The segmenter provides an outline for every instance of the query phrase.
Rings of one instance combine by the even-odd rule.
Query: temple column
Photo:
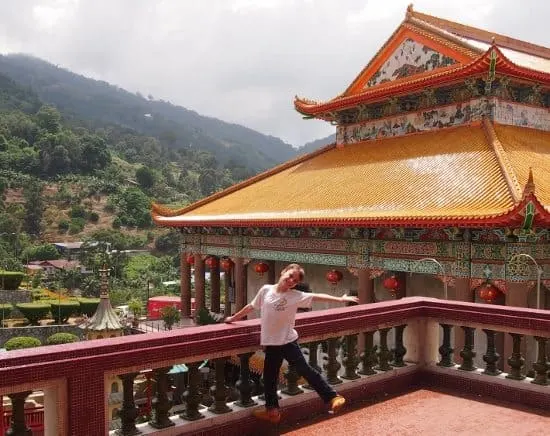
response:
[[[216,260],[212,265],[210,269],[211,298],[211,311],[216,313],[220,313],[220,267],[219,260],[217,257]]]
[[[523,282],[515,282],[507,281],[506,286],[505,305],[509,306],[521,307],[528,308],[528,302],[529,288],[527,283]],[[536,346],[534,338],[530,336],[525,336],[525,339],[521,343],[520,351],[525,359],[525,368],[527,372],[532,369],[532,365],[536,358]],[[511,368],[507,361],[513,352],[513,337],[507,334],[504,337],[503,357],[504,363],[504,371],[510,374]],[[527,349],[531,350],[530,351],[528,356]]]
[[[224,281],[225,303],[224,314],[226,317],[232,315],[231,308],[230,289],[232,285],[232,282],[233,268],[226,270],[224,276]]]
[[[454,278],[454,286],[448,288],[449,293],[448,298],[457,301],[470,302],[474,302],[475,298],[474,293],[470,288],[470,278]],[[465,337],[464,330],[456,327],[453,334],[454,338],[453,346],[455,351],[455,359],[459,354],[462,349],[463,350],[465,343]]]
[[[234,273],[235,295],[235,311],[237,312],[244,307],[247,303],[247,266],[248,262],[244,258],[240,257],[236,257],[234,260]]]
[[[180,282],[181,304],[181,310],[182,318],[191,318],[191,265],[187,262],[187,258],[188,254],[184,252],[181,252],[180,259]]]
[[[374,302],[374,283],[371,277],[370,273],[370,269],[365,268],[357,269],[358,283],[358,292],[359,304],[366,304]]]
[[[196,253],[194,260],[195,298],[196,311],[200,310],[203,307],[205,307],[205,266],[203,257],[200,253]]]
[[[270,284],[275,284],[277,281],[277,277],[275,269],[275,261],[268,261],[266,262],[269,266],[269,269],[267,273],[267,283]]]

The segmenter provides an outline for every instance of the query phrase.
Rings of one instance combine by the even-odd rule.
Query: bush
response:
[[[224,315],[213,312],[210,312],[207,308],[201,307],[198,311],[196,317],[196,323],[199,325],[206,325],[220,323],[224,321]]]
[[[94,212],[90,212],[89,216],[89,220],[94,223],[97,223],[99,220],[99,214],[97,212],[93,211]]]
[[[81,304],[77,301],[60,301],[51,300],[49,302],[51,306],[51,312],[54,319],[57,324],[66,323],[71,315],[78,313],[81,309]]]
[[[20,272],[8,271],[0,271],[0,289],[10,290],[14,290],[18,289],[20,284],[24,277],[24,273]]]
[[[0,322],[1,322],[5,319],[9,318],[13,309],[13,308],[12,304],[7,303],[5,304],[0,304]]]
[[[121,219],[119,217],[115,217],[115,218],[112,223],[112,227],[115,229],[120,229],[122,225]]]
[[[86,223],[84,219],[79,217],[77,218],[73,218],[71,221],[69,228],[69,233],[72,234],[81,233],[84,228]]]
[[[75,218],[80,218],[85,219],[87,215],[87,213],[85,209],[82,205],[73,205],[70,212],[69,211],[69,216],[74,219]]]
[[[80,313],[89,317],[93,316],[95,313],[99,304],[100,300],[101,299],[95,298],[79,298],[78,301],[80,305]]]
[[[59,232],[64,233],[65,233],[69,230],[70,224],[70,223],[68,220],[64,219],[58,223],[58,228]]]
[[[20,349],[37,347],[42,345],[41,341],[34,337],[20,336],[18,337],[14,337],[10,339],[4,344],[4,348],[8,351]]]
[[[78,336],[75,335],[70,333],[55,333],[48,337],[46,341],[47,345],[53,345],[70,343],[77,342],[80,340]]]
[[[27,318],[32,325],[39,325],[39,321],[46,318],[51,309],[51,305],[47,303],[43,302],[35,302],[33,303],[20,303],[16,305],[17,309]]]

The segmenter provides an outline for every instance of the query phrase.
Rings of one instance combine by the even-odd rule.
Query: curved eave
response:
[[[388,97],[419,90],[435,85],[439,85],[459,81],[469,76],[487,71],[489,64],[489,51],[478,58],[469,64],[464,65],[452,66],[438,69],[436,73],[432,71],[415,76],[414,79],[408,78],[399,79],[391,82],[387,82],[368,89],[361,93],[345,97],[338,97],[325,103],[313,103],[309,100],[296,98],[294,102],[295,108],[298,112],[308,116],[316,116],[323,113],[342,110],[361,104],[371,103]]]
[[[507,58],[496,46],[492,46],[478,58],[469,64],[449,67],[439,69],[437,73],[429,72],[417,76],[413,79],[405,78],[382,84],[368,89],[361,93],[346,97],[338,97],[325,103],[316,103],[309,100],[296,98],[294,104],[297,111],[307,116],[328,119],[324,114],[353,107],[359,104],[371,103],[394,95],[417,91],[427,87],[456,82],[464,79],[469,76],[486,72],[489,67],[491,51],[495,50],[497,54],[497,73],[505,73],[518,78],[545,83],[550,83],[550,74],[518,65]]]
[[[183,217],[177,220],[168,220],[164,217],[153,214],[153,220],[158,226],[173,227],[404,227],[419,228],[442,227],[499,227],[519,226],[523,220],[523,210],[527,202],[531,201],[535,204],[537,213],[535,221],[539,225],[550,225],[550,210],[539,202],[534,194],[530,194],[512,207],[499,213],[475,216],[438,216],[416,217],[387,217],[349,218],[326,218],[272,219],[229,219],[219,218]]]

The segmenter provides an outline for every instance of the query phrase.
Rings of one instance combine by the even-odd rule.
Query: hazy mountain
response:
[[[159,139],[170,147],[177,148],[191,147],[211,151],[219,162],[224,163],[230,160],[240,163],[256,171],[270,167],[294,157],[298,152],[295,148],[279,139],[236,124],[227,123],[217,119],[203,116],[191,110],[160,100],[149,99],[104,82],[87,78],[34,57],[19,54],[15,55],[0,56],[0,73],[4,74],[23,87],[32,89],[42,101],[56,106],[65,118],[95,128],[111,125],[119,125]]]
[[[307,143],[302,147],[299,150],[301,155],[302,154],[309,153],[327,145],[334,143],[336,139],[336,135],[332,134],[324,138],[318,139]]]

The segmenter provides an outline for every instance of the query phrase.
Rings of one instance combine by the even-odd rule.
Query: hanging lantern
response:
[[[193,254],[189,254],[186,259],[186,261],[189,265],[193,265],[195,261],[195,258]]]
[[[219,265],[218,262],[217,258],[213,256],[209,256],[205,261],[205,263],[208,267],[211,270]]]
[[[227,258],[223,258],[220,263],[221,268],[226,272],[228,272],[232,269],[234,264],[231,259]]]
[[[387,277],[383,280],[383,287],[389,291],[390,293],[394,293],[397,292],[398,288],[399,288],[400,284],[398,280],[395,275],[392,274],[391,276]]]
[[[259,262],[255,264],[254,268],[255,272],[259,274],[260,277],[262,277],[264,273],[268,271],[269,270],[269,266],[267,263],[263,262]]]
[[[343,276],[341,272],[337,270],[334,269],[327,272],[325,277],[328,282],[333,286],[337,286],[338,282],[342,280]]]
[[[488,282],[480,286],[479,291],[479,297],[484,301],[489,304],[494,303],[497,298],[498,298],[500,294],[500,290],[495,286]]]

